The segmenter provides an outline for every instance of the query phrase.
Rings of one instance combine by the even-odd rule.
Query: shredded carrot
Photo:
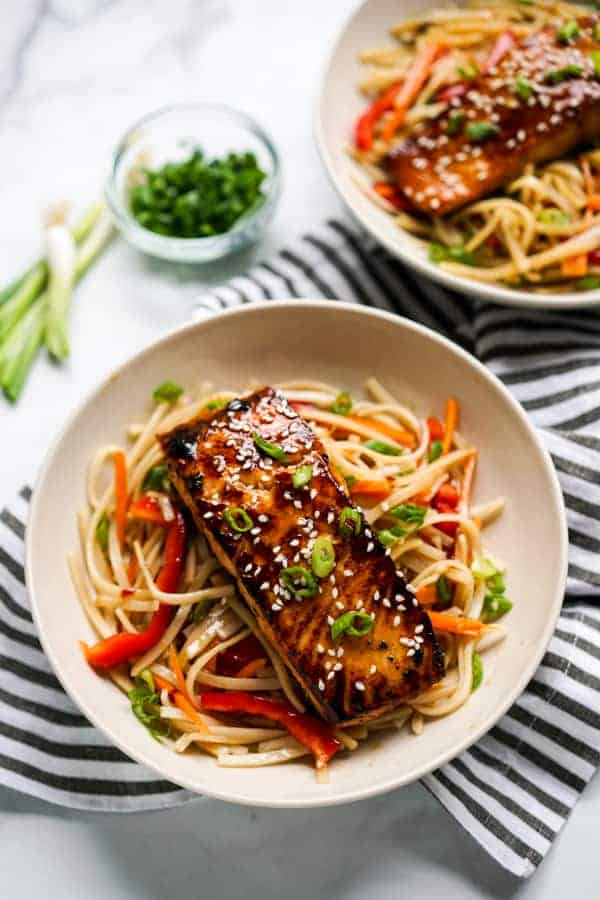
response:
[[[443,440],[444,433],[442,424],[437,417],[432,416],[427,419],[427,423],[429,432],[430,440]]]
[[[600,211],[600,194],[596,193],[588,195],[587,202],[587,208],[595,212]]]
[[[408,109],[420,92],[429,77],[433,64],[446,50],[446,46],[436,41],[425,45],[417,56],[413,64],[407,73],[405,80],[395,100],[393,111],[386,122],[382,131],[383,140],[388,142],[393,139],[397,130],[404,122]]]
[[[173,699],[175,703],[185,714],[190,720],[199,725],[205,730],[206,726],[204,720],[187,697],[180,693],[176,692]]]
[[[188,693],[184,675],[179,660],[177,652],[173,644],[171,644],[168,651],[169,665],[175,676],[178,688],[182,695],[188,700],[190,699]]]
[[[133,587],[138,574],[139,568],[137,556],[133,553],[129,561],[127,569],[127,576],[129,585]]]
[[[428,584],[417,589],[417,594],[416,592],[417,599],[421,605],[426,606],[431,605],[437,602],[438,598],[435,584]]]
[[[166,690],[170,693],[174,692],[176,689],[174,685],[170,682],[153,672],[152,671],[152,676],[156,687],[160,690]]]
[[[567,277],[581,277],[586,275],[588,270],[588,260],[587,253],[582,253],[562,260],[561,265],[561,274]]]
[[[446,402],[445,412],[444,435],[442,446],[442,453],[445,454],[449,452],[458,422],[459,410],[458,403],[455,398],[451,397]]]
[[[413,434],[405,429],[377,420],[355,415],[345,417],[351,422],[371,428],[391,438],[403,446],[410,448],[414,447],[415,443],[415,438]],[[341,427],[336,424],[336,428]]]
[[[461,617],[435,611],[429,611],[428,615],[434,630],[454,634],[472,637],[479,637],[485,625],[478,620]]]
[[[125,454],[121,451],[116,451],[113,458],[114,464],[114,480],[116,507],[115,512],[115,519],[118,539],[121,546],[123,546],[125,539],[125,535],[127,511],[127,476]]]
[[[257,673],[266,667],[267,663],[266,659],[262,658],[258,658],[250,661],[240,669],[236,677],[243,678],[251,678],[257,675]]]
[[[351,485],[350,490],[351,497],[359,496],[377,500],[384,500],[390,495],[391,491],[389,483],[383,479],[375,479],[371,480],[358,480]]]

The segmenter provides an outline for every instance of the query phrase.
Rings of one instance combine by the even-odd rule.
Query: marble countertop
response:
[[[35,253],[36,226],[49,202],[64,198],[92,199],[102,188],[111,152],[119,136],[142,114],[172,101],[209,98],[241,107],[259,119],[272,134],[284,158],[284,193],[271,229],[259,248],[217,266],[202,269],[157,264],[117,240],[78,289],[72,315],[72,355],[67,367],[57,368],[40,359],[17,409],[0,403],[0,495],[33,478],[43,452],[74,405],[105,372],[164,331],[188,320],[203,288],[243,271],[256,253],[263,257],[340,207],[318,160],[312,134],[312,119],[321,68],[331,40],[355,4],[354,0],[138,0],[5,0],[0,31],[0,103],[3,222],[0,261],[3,282]],[[127,900],[210,897],[274,900],[315,897],[384,900],[412,895],[415,889],[432,898],[524,897],[557,900],[597,897],[600,878],[594,855],[600,806],[600,780],[594,779],[540,871],[525,884],[499,869],[419,785],[355,805],[319,811],[258,811],[206,800],[182,809],[136,816],[89,814],[60,809],[0,788],[0,857],[5,896]]]

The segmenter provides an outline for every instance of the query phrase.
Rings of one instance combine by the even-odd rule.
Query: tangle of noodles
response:
[[[388,178],[380,163],[393,146],[410,137],[415,125],[452,110],[452,102],[436,102],[437,91],[457,82],[457,72],[480,69],[498,38],[507,32],[520,40],[549,25],[558,29],[568,21],[592,15],[591,8],[554,0],[470,0],[465,8],[440,8],[390,28],[396,45],[363,51],[359,60],[368,68],[359,88],[371,101],[394,84],[402,81],[422,46],[438,41],[450,49],[434,62],[425,83],[393,138],[386,140],[381,136],[389,113],[383,115],[376,126],[373,143],[369,149],[349,148],[359,166],[351,175],[366,194],[393,217],[398,227],[431,244],[462,250],[457,259],[442,253],[439,261],[432,252],[431,258],[451,273],[485,282],[501,282],[524,287],[537,293],[553,293],[600,288],[600,149],[589,147],[576,154],[547,163],[529,163],[520,176],[490,197],[472,202],[445,217],[425,218],[396,207],[381,189]],[[568,262],[580,260],[579,272],[573,271]]]
[[[85,612],[98,637],[143,630],[159,604],[171,604],[176,610],[159,642],[131,664],[108,672],[125,693],[141,683],[153,686],[160,739],[180,753],[199,749],[215,757],[218,765],[250,767],[275,764],[305,756],[309,751],[281,728],[258,718],[211,715],[192,705],[201,688],[252,692],[287,700],[299,711],[305,710],[303,695],[272,647],[258,629],[252,613],[238,597],[234,584],[210,552],[204,538],[195,532],[189,537],[177,592],[160,591],[156,580],[164,559],[166,527],[129,517],[123,545],[117,537],[116,504],[111,458],[121,449],[113,444],[99,449],[90,466],[87,487],[88,506],[78,517],[80,549],[69,561],[73,582]],[[348,482],[350,493],[366,481],[387,485],[388,498],[363,502],[355,495],[368,520],[381,534],[399,521],[392,516],[398,504],[409,504],[422,518],[394,535],[391,555],[426,607],[454,616],[481,620],[487,580],[471,567],[482,558],[502,580],[501,566],[483,554],[481,530],[502,512],[502,498],[474,507],[470,506],[476,451],[457,430],[444,436],[448,444],[440,456],[431,430],[445,431],[439,420],[419,418],[373,378],[367,381],[365,399],[353,398],[352,416],[341,416],[329,409],[339,393],[336,387],[318,382],[296,381],[279,385],[292,403],[301,404],[302,413],[321,438],[334,470]],[[408,704],[366,725],[335,729],[345,750],[352,752],[372,732],[408,725],[414,734],[421,734],[427,720],[451,713],[467,701],[473,686],[473,660],[479,646],[490,646],[505,633],[501,625],[486,624],[477,638],[448,633],[437,633],[445,654],[447,676]],[[176,500],[168,482],[156,483],[167,474],[157,434],[189,419],[209,404],[222,404],[236,395],[229,391],[212,392],[205,385],[195,399],[183,395],[173,405],[157,404],[145,423],[125,428],[129,443],[125,453],[129,504],[145,496],[156,497],[167,521],[175,515]],[[250,638],[258,658],[235,672],[222,669],[225,656],[247,645]],[[174,702],[178,689],[192,702],[184,707]],[[438,501],[441,496],[457,498],[449,511]],[[410,447],[399,445],[393,435],[401,434]]]

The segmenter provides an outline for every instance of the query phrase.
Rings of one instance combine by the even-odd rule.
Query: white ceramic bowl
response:
[[[365,99],[358,90],[358,84],[364,76],[364,67],[359,62],[359,53],[368,48],[392,45],[389,29],[397,22],[421,15],[428,9],[441,6],[440,2],[416,0],[366,0],[352,15],[338,37],[325,68],[316,116],[316,134],[319,150],[333,185],[361,225],[389,251],[413,269],[453,290],[466,293],[476,298],[513,306],[557,309],[596,306],[600,304],[600,290],[551,295],[542,295],[497,284],[486,284],[451,274],[429,261],[426,249],[410,234],[398,228],[391,217],[368,198],[350,175],[354,164],[347,152],[356,119],[366,107]]]
[[[27,536],[27,579],[36,623],[45,650],[61,682],[83,713],[128,755],[191,790],[246,804],[297,807],[342,803],[383,792],[415,780],[455,756],[487,731],[519,695],[533,674],[548,643],[561,603],[565,582],[567,538],[561,494],[550,460],[523,412],[499,381],[464,351],[433,332],[408,320],[352,305],[316,300],[248,305],[176,331],[149,347],[105,379],[70,419],[47,458],[34,493]],[[488,530],[487,543],[509,565],[508,588],[516,606],[507,619],[509,637],[486,655],[484,684],[456,714],[428,724],[422,737],[393,731],[331,765],[329,785],[316,784],[313,767],[303,762],[252,770],[219,769],[211,758],[199,754],[178,756],[154,740],[132,715],[128,701],[111,682],[98,677],[84,661],[77,640],[93,641],[94,635],[80,607],[68,575],[66,557],[77,545],[76,511],[85,504],[84,483],[88,462],[99,445],[123,442],[124,424],[139,420],[156,385],[169,378],[191,387],[207,377],[216,385],[240,390],[251,377],[270,383],[299,376],[311,376],[359,391],[368,375],[373,375],[422,414],[439,413],[449,392],[461,399],[461,429],[481,451],[476,500],[503,494],[508,502],[504,516]]]

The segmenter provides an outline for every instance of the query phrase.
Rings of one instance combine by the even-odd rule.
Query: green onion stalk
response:
[[[67,318],[72,289],[105,247],[112,236],[113,228],[103,203],[95,203],[70,230],[61,224],[52,224],[48,230],[48,258],[38,260],[8,286],[0,292],[0,384],[7,399],[14,403],[19,397],[30,369],[41,346],[45,343],[52,357],[61,362],[68,354]]]

